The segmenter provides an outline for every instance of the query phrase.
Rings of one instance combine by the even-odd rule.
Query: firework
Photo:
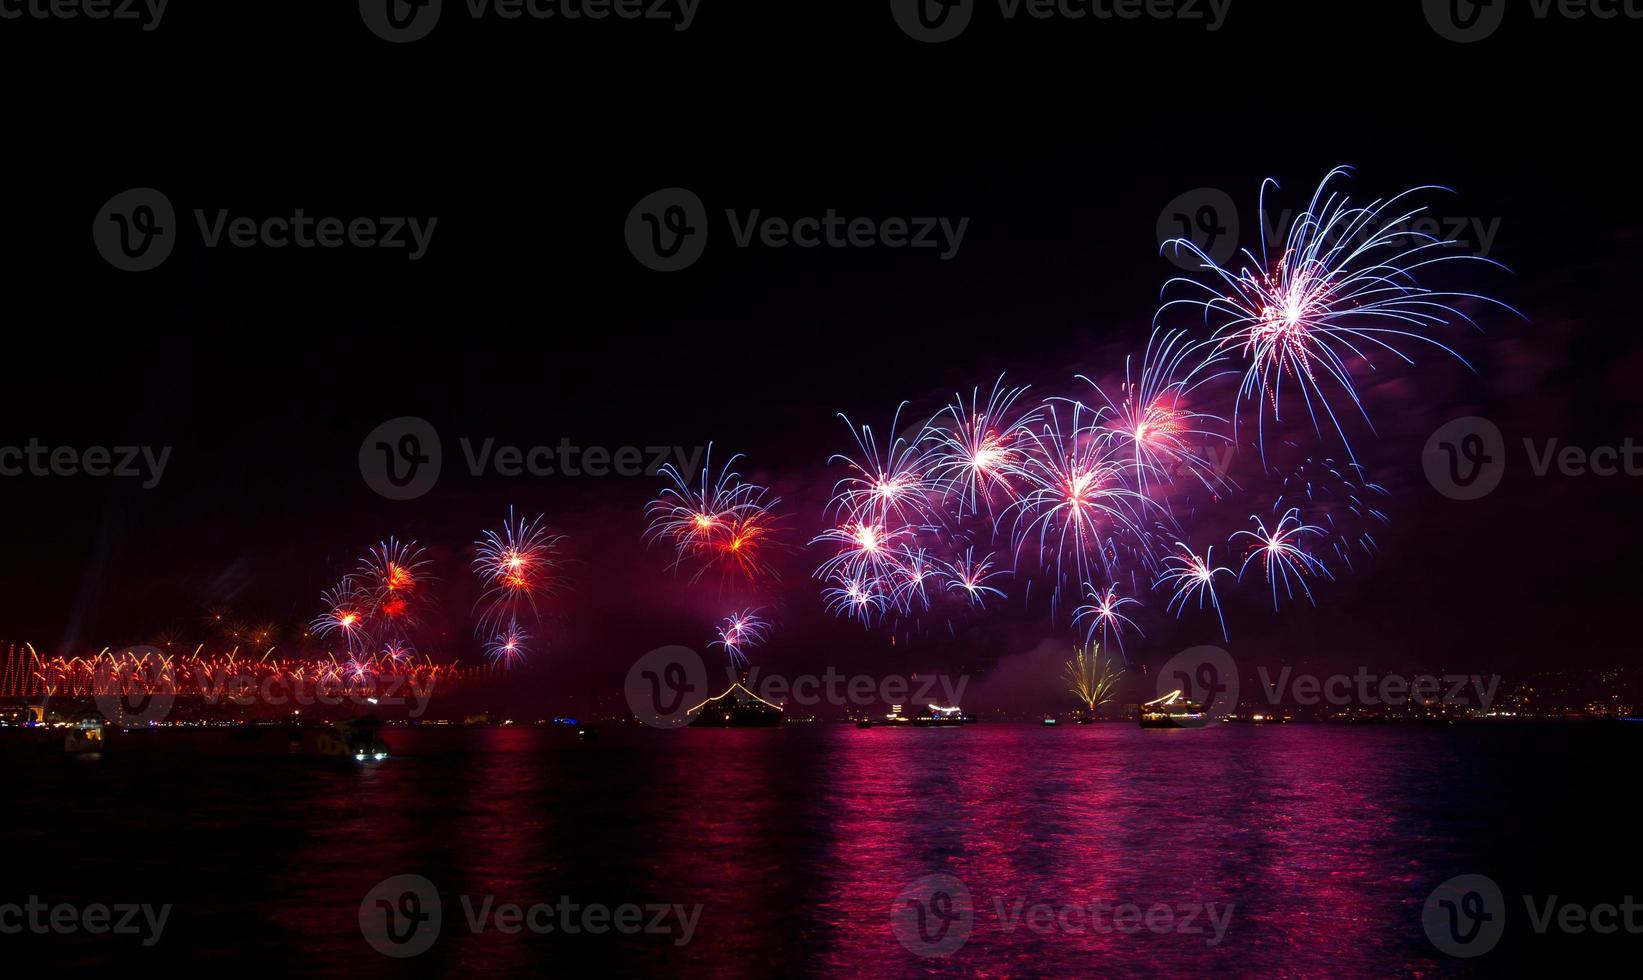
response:
[[[736,665],[747,665],[746,651],[761,644],[767,637],[771,625],[758,615],[758,610],[748,610],[734,613],[726,617],[717,631],[718,638],[709,645],[724,648]]]
[[[811,544],[831,544],[837,548],[836,554],[821,565],[816,574],[816,578],[829,578],[842,573],[851,577],[859,577],[865,574],[874,577],[886,577],[897,572],[897,549],[908,545],[916,535],[911,527],[902,527],[888,531],[882,524],[857,522],[849,522],[825,531],[814,539]]]
[[[1136,465],[1114,449],[1115,443],[1103,426],[1107,415],[1076,402],[1061,402],[1069,407],[1070,428],[1063,429],[1056,403],[1045,405],[1045,422],[1024,441],[1023,461],[1019,471],[1026,492],[1004,512],[1014,511],[1013,537],[1018,559],[1029,542],[1035,546],[1040,567],[1054,567],[1057,597],[1067,580],[1088,581],[1097,566],[1111,577],[1119,546],[1118,536],[1141,542],[1147,538],[1138,518],[1152,501],[1130,485]]]
[[[492,663],[505,667],[511,667],[526,659],[529,652],[527,645],[531,635],[518,624],[517,620],[510,619],[506,625],[486,644],[485,651],[487,657]]]
[[[776,577],[767,555],[770,550],[788,550],[789,546],[779,540],[780,520],[769,509],[781,501],[777,498],[765,503],[762,492],[752,507],[728,520],[724,534],[713,543],[713,556],[719,567],[733,571],[749,582]],[[709,566],[704,565],[698,576]]]
[[[396,666],[402,665],[410,662],[413,653],[409,646],[398,640],[390,639],[384,645],[379,655],[382,662]]]
[[[1274,516],[1293,508],[1298,512],[1303,523],[1318,527],[1340,565],[1352,571],[1354,555],[1372,556],[1379,549],[1373,533],[1390,522],[1378,505],[1389,495],[1384,488],[1365,479],[1363,467],[1350,463],[1342,464],[1332,459],[1308,460],[1284,479],[1273,509]]]
[[[1142,356],[1138,375],[1133,357],[1126,359],[1124,380],[1114,398],[1088,377],[1078,376],[1093,388],[1105,406],[1105,429],[1119,447],[1128,447],[1138,481],[1144,485],[1152,480],[1191,477],[1213,491],[1223,481],[1213,461],[1217,447],[1230,444],[1230,437],[1220,430],[1228,420],[1188,407],[1194,393],[1200,386],[1222,375],[1213,370],[1218,358],[1212,355],[1205,357],[1200,346],[1189,342],[1185,331],[1154,331]]]
[[[841,414],[840,418],[849,426],[858,446],[859,459],[836,453],[828,462],[843,461],[851,474],[835,482],[830,511],[838,520],[859,525],[930,526],[936,522],[931,504],[936,488],[922,470],[923,458],[918,447],[922,438],[909,439],[898,434],[881,453],[877,438],[868,426],[857,427]],[[907,403],[903,402],[898,408],[892,421],[891,430],[896,431]]]
[[[903,545],[889,567],[890,603],[904,614],[911,614],[916,606],[926,612],[931,605],[927,585],[937,575],[938,567],[925,548]]]
[[[1088,587],[1087,597],[1091,604],[1079,607],[1074,614],[1073,621],[1075,625],[1086,616],[1091,619],[1087,638],[1092,642],[1098,629],[1101,634],[1102,642],[1106,643],[1110,632],[1115,639],[1121,653],[1123,653],[1122,631],[1125,626],[1139,631],[1139,627],[1122,611],[1125,606],[1133,605],[1140,606],[1141,602],[1135,598],[1119,596],[1116,584],[1102,590]]]
[[[1001,588],[988,584],[990,580],[1006,576],[1008,572],[1001,570],[994,571],[991,552],[978,562],[974,557],[974,548],[967,548],[963,556],[944,566],[945,590],[962,594],[970,605],[979,608],[984,608],[988,597],[1002,599],[1007,596]]]
[[[371,550],[361,560],[352,578],[361,597],[369,603],[369,614],[374,626],[400,637],[418,622],[418,610],[416,604],[426,580],[426,568],[429,562],[422,557],[423,551],[415,542],[401,543],[391,537]]]
[[[1087,713],[1092,717],[1100,707],[1114,699],[1118,676],[1124,670],[1109,658],[1105,660],[1101,658],[1099,645],[1091,645],[1088,650],[1076,647],[1074,657],[1063,665],[1064,676],[1071,684],[1070,691],[1085,705]]]
[[[659,473],[673,483],[646,506],[647,526],[644,536],[645,541],[665,540],[675,547],[679,562],[694,554],[709,552],[728,535],[733,522],[755,505],[752,498],[762,493],[763,488],[745,482],[734,468],[742,457],[734,454],[714,478],[712,457],[713,444],[709,442],[698,486],[692,486],[691,480],[673,464],[664,464]]]
[[[831,614],[840,615],[856,620],[865,626],[873,625],[890,604],[879,580],[841,569],[830,577],[829,584],[823,591],[826,611]]]
[[[1315,604],[1315,600],[1305,580],[1307,575],[1329,576],[1326,567],[1302,547],[1301,543],[1308,535],[1320,535],[1323,529],[1302,523],[1297,509],[1293,508],[1283,514],[1270,532],[1258,516],[1251,517],[1257,529],[1236,532],[1232,539],[1250,538],[1250,551],[1238,573],[1240,581],[1252,562],[1260,561],[1272,590],[1275,610],[1279,605],[1278,588],[1282,582],[1286,597],[1294,598],[1294,586],[1298,585],[1310,603]]]
[[[786,547],[775,537],[781,525],[774,511],[781,499],[771,497],[768,488],[745,481],[735,469],[742,456],[732,456],[714,478],[711,442],[697,486],[670,463],[659,472],[672,483],[646,506],[647,527],[643,537],[646,542],[665,541],[675,549],[675,568],[689,561],[699,562],[693,581],[714,566],[739,575],[750,582],[774,574],[766,554],[770,549]]]
[[[338,636],[349,650],[364,650],[374,644],[368,629],[368,617],[372,604],[371,597],[363,593],[351,578],[345,578],[340,584],[321,594],[325,611],[311,622],[310,630],[314,635],[322,637]]]
[[[1002,374],[995,382],[985,406],[980,401],[978,388],[974,389],[968,404],[959,395],[930,422],[921,441],[928,443],[921,464],[944,502],[955,502],[958,518],[983,511],[993,516],[995,500],[1011,503],[1017,498],[1011,477],[1021,460],[1020,444],[1028,435],[1038,413],[1036,408],[1021,414],[1013,406],[1028,389],[1024,387],[1005,388]]]
[[[539,617],[538,601],[557,592],[561,584],[562,561],[559,553],[566,536],[552,534],[543,527],[541,514],[532,519],[516,518],[512,506],[500,531],[488,530],[475,542],[477,549],[473,567],[485,591],[479,601],[478,634],[493,633],[503,638],[517,631],[519,618],[528,609],[533,617]],[[505,658],[492,658],[510,666],[524,656],[522,638]]]
[[[1196,596],[1200,611],[1207,600],[1216,613],[1226,641],[1230,638],[1215,589],[1215,578],[1219,575],[1236,576],[1232,569],[1213,565],[1213,546],[1200,558],[1186,544],[1177,542],[1177,552],[1165,558],[1165,571],[1158,583],[1158,587],[1169,587],[1175,590],[1166,608],[1179,618],[1184,612],[1188,601]]]
[[[1164,303],[1160,316],[1177,304],[1199,308],[1214,332],[1207,343],[1215,354],[1236,353],[1247,362],[1234,409],[1234,436],[1244,404],[1257,400],[1257,440],[1264,454],[1266,415],[1281,423],[1286,378],[1295,387],[1315,430],[1322,436],[1326,419],[1350,454],[1350,444],[1332,396],[1370,420],[1354,380],[1355,372],[1375,370],[1377,354],[1412,365],[1406,346],[1429,345],[1464,361],[1457,352],[1430,334],[1456,320],[1476,325],[1456,304],[1472,300],[1511,308],[1475,293],[1434,291],[1422,285],[1416,275],[1434,266],[1469,261],[1505,268],[1492,260],[1464,253],[1459,243],[1409,228],[1426,209],[1407,203],[1415,195],[1447,188],[1421,187],[1358,207],[1329,185],[1351,171],[1340,167],[1325,176],[1306,210],[1291,223],[1280,254],[1274,262],[1263,239],[1260,257],[1243,250],[1243,266],[1235,273],[1219,265],[1189,240],[1171,240],[1164,248],[1183,250],[1201,260],[1206,282],[1176,277],[1164,286],[1184,285],[1190,295]],[[1270,179],[1262,184],[1258,213],[1266,215],[1266,188],[1278,186]]]

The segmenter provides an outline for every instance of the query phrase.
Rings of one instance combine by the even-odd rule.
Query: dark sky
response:
[[[1516,272],[1466,281],[1523,310],[1529,322],[1485,312],[1486,334],[1452,334],[1477,373],[1434,353],[1366,389],[1379,435],[1355,443],[1373,478],[1391,490],[1381,558],[1275,615],[1255,587],[1227,606],[1239,658],[1502,669],[1629,660],[1639,486],[1632,478],[1533,477],[1520,447],[1525,437],[1595,447],[1639,433],[1636,289],[1640,227],[1619,109],[1620,50],[1634,50],[1643,25],[1509,24],[1499,37],[1465,48],[1436,38],[1413,3],[1240,6],[1214,36],[1172,24],[978,24],[950,45],[912,44],[874,3],[859,11],[715,8],[678,37],[643,25],[445,25],[428,41],[392,48],[362,31],[350,4],[288,5],[257,17],[179,4],[153,37],[84,25],[3,23],[11,192],[0,240],[8,340],[0,444],[175,446],[160,486],[80,479],[0,478],[6,576],[0,639],[53,649],[138,643],[165,629],[191,637],[209,607],[294,628],[319,612],[318,595],[372,543],[393,534],[428,546],[443,584],[431,647],[470,660],[468,544],[513,504],[572,536],[572,585],[526,684],[547,692],[601,689],[642,651],[664,643],[704,644],[718,615],[744,598],[668,574],[664,553],[641,548],[642,506],[659,481],[472,478],[461,472],[458,436],[516,444],[716,446],[750,455],[746,471],[783,495],[795,544],[810,537],[848,437],[836,411],[881,428],[904,397],[926,412],[1002,371],[1046,394],[1070,391],[1077,372],[1110,378],[1144,341],[1169,265],[1157,255],[1156,224],[1165,203],[1194,187],[1224,188],[1251,223],[1260,178],[1274,176],[1297,206],[1332,165],[1354,164],[1353,195],[1378,196],[1430,181],[1460,192],[1431,199],[1441,215],[1500,222],[1492,256]],[[166,265],[141,275],[112,270],[87,233],[103,201],[138,185],[162,189],[183,213],[438,216],[427,258],[344,250],[205,250],[191,227]],[[783,562],[775,639],[759,659],[772,669],[975,669],[1073,633],[1052,627],[1042,601],[983,619],[957,636],[896,637],[823,618],[808,549]],[[964,245],[951,262],[917,251],[734,248],[723,210],[969,217]],[[1501,490],[1479,503],[1447,501],[1421,477],[1421,447],[1437,424],[1470,413],[1496,420],[1514,454]],[[365,432],[401,414],[428,418],[445,438],[446,476],[429,496],[398,504],[369,491],[355,462]],[[694,190],[716,223],[703,259],[671,276],[642,269],[623,244],[623,219],[639,197],[668,185]],[[1208,617],[1173,625],[1157,601],[1129,654],[1147,662],[1219,636]],[[1583,53],[1581,84],[1530,69],[1561,52]]]

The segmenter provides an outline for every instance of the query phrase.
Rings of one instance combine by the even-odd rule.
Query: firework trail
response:
[[[1379,550],[1374,535],[1375,530],[1388,524],[1389,520],[1379,506],[1389,494],[1384,488],[1365,479],[1363,467],[1350,463],[1343,464],[1331,459],[1309,460],[1283,480],[1273,510],[1275,516],[1294,508],[1304,524],[1317,527],[1341,566],[1354,572],[1353,557],[1359,552],[1370,558]]]
[[[1498,262],[1462,252],[1460,243],[1411,229],[1409,224],[1427,210],[1407,203],[1415,194],[1449,189],[1428,185],[1359,207],[1329,187],[1333,179],[1350,175],[1350,168],[1337,168],[1324,177],[1306,210],[1290,224],[1282,252],[1274,262],[1263,238],[1259,258],[1243,249],[1243,265],[1236,274],[1216,263],[1192,242],[1177,238],[1163,248],[1184,250],[1201,261],[1208,282],[1176,277],[1164,286],[1183,285],[1191,294],[1165,303],[1158,315],[1179,304],[1199,308],[1213,332],[1208,343],[1216,354],[1236,352],[1247,362],[1234,409],[1234,436],[1244,403],[1257,399],[1257,441],[1264,455],[1265,415],[1280,423],[1284,380],[1290,378],[1320,436],[1326,418],[1350,456],[1350,443],[1327,388],[1350,404],[1373,429],[1353,377],[1354,371],[1375,370],[1375,354],[1414,364],[1402,348],[1424,343],[1466,361],[1430,332],[1457,320],[1477,324],[1454,304],[1470,300],[1516,310],[1476,293],[1436,291],[1421,285],[1417,272],[1450,262],[1477,262],[1504,269]],[[1265,220],[1267,188],[1279,185],[1269,178],[1261,186],[1259,212]]]

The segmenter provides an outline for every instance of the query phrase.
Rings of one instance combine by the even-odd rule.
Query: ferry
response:
[[[1169,694],[1141,705],[1138,712],[1140,728],[1193,728],[1204,727],[1210,720],[1202,709],[1185,698],[1182,691],[1176,690]]]
[[[712,697],[688,710],[690,727],[717,727],[732,728],[755,727],[772,727],[780,725],[783,719],[783,708],[760,697],[738,681],[718,696]]]
[[[955,727],[974,722],[974,718],[964,714],[960,706],[947,707],[927,704],[924,711],[911,714],[905,713],[901,704],[894,704],[890,713],[880,720],[858,722],[858,727]]]

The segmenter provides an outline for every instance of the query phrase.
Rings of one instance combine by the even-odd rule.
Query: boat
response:
[[[72,755],[85,755],[101,753],[105,749],[104,726],[101,717],[89,716],[78,721],[68,729],[64,736],[63,749],[65,753]]]
[[[358,762],[381,762],[389,757],[388,745],[380,739],[381,722],[374,718],[359,718],[334,724],[320,733],[317,740],[317,750],[320,755],[339,758],[350,758]]]
[[[781,723],[783,716],[782,707],[761,698],[738,681],[717,696],[710,698],[687,711],[690,727],[720,727],[724,728],[773,727]]]
[[[1139,725],[1143,728],[1194,728],[1203,727],[1209,723],[1209,718],[1202,709],[1185,698],[1182,691],[1176,690],[1164,696],[1141,705],[1138,713]]]
[[[1053,717],[1045,717],[1042,721],[1043,726],[1057,726],[1059,723],[1057,719]]]
[[[965,715],[960,707],[945,707],[927,703],[925,710],[909,714],[905,713],[901,704],[894,704],[890,713],[879,720],[858,722],[858,727],[880,726],[885,727],[956,727],[975,722],[973,717]]]

